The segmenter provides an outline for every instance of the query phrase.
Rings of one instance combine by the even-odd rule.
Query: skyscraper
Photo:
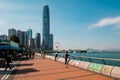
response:
[[[32,29],[30,27],[27,31],[28,39],[32,38]]]
[[[28,41],[27,36],[27,32],[23,31],[22,33],[23,37],[22,35],[23,39],[22,37],[23,41],[23,45],[27,46]]]
[[[49,50],[53,50],[53,34],[50,34],[49,37]]]
[[[43,26],[42,39],[42,50],[49,50],[49,41],[50,27],[50,22],[49,9],[48,5],[45,5],[43,8]]]
[[[9,40],[12,35],[16,35],[16,31],[13,27],[12,29],[8,29],[8,36]]]
[[[20,42],[20,44],[23,44],[23,35],[21,30],[18,30],[17,33],[17,37],[19,38]]]
[[[29,41],[32,37],[32,29],[30,27],[27,31],[27,36],[28,42],[27,40],[28,44],[27,42],[28,45],[26,46],[30,46]]]
[[[41,40],[40,33],[36,33],[35,40],[35,47],[36,49],[40,48],[41,42]]]
[[[29,48],[33,50],[35,47],[34,38],[30,38],[29,43],[29,45],[30,43]]]

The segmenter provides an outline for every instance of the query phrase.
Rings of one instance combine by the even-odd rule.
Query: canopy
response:
[[[0,49],[4,49],[15,50],[21,50],[23,49],[11,46],[6,45],[2,45],[1,47],[0,45]]]

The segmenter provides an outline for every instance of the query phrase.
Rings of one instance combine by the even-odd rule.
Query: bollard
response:
[[[45,59],[45,53],[43,53],[42,58]]]

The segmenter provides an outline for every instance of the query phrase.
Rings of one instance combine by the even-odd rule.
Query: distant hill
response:
[[[118,48],[113,48],[111,49],[107,49],[104,51],[113,52],[120,52],[120,49]]]

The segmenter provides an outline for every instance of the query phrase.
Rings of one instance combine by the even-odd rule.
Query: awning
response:
[[[7,46],[3,45],[1,47],[0,45],[0,49],[4,49],[13,50],[21,50],[23,49],[11,46],[5,45]]]

